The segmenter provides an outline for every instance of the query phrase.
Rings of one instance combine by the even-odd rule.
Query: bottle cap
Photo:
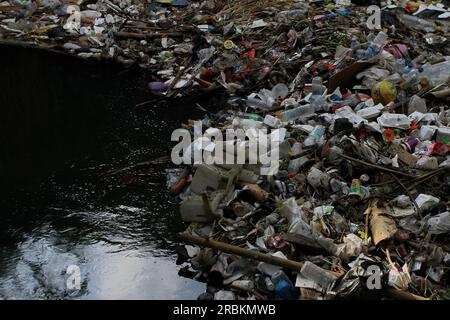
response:
[[[223,44],[225,49],[229,50],[233,48],[234,46],[234,45],[233,41],[229,40],[225,40]]]
[[[364,183],[368,182],[370,178],[369,177],[367,174],[362,174],[360,177],[360,181]]]

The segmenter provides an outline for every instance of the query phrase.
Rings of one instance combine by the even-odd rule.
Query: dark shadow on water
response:
[[[177,211],[177,203],[167,195],[165,170],[174,166],[168,161],[153,165],[143,178],[126,184],[123,176],[103,177],[105,172],[139,162],[170,155],[170,134],[189,118],[201,118],[204,114],[196,109],[193,102],[150,108],[142,117],[136,114],[135,105],[150,98],[145,86],[145,74],[137,70],[126,70],[115,64],[86,61],[32,49],[0,46],[0,183],[2,212],[0,218],[0,298],[72,298],[195,299],[204,288],[201,284],[176,276],[179,268],[175,263],[175,234],[184,228]],[[80,266],[81,274],[81,290],[68,290],[66,282],[69,276],[66,271],[68,265]]]

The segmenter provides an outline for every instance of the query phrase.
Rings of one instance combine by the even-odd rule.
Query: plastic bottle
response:
[[[280,117],[281,121],[286,122],[293,121],[302,117],[308,116],[314,114],[315,112],[314,107],[311,105],[304,105],[286,111],[281,114]]]
[[[321,96],[312,96],[310,100],[311,104],[314,108],[315,112],[321,111],[322,110],[326,111],[330,110],[325,108],[327,107],[326,101],[326,97],[319,95]]]
[[[423,31],[428,32],[434,32],[436,29],[436,25],[432,22],[410,15],[401,15],[400,17],[400,21],[408,27],[414,29]]]
[[[409,73],[402,75],[402,77],[404,81],[403,87],[405,90],[408,89],[413,89],[418,83],[420,73],[419,70],[415,69],[414,69],[409,72]]]
[[[309,156],[302,156],[302,157],[294,159],[289,162],[288,171],[290,173],[298,173],[300,168],[301,167],[310,160],[308,157]]]
[[[274,287],[274,291],[277,298],[284,300],[296,300],[298,296],[296,288],[293,285],[290,281],[284,279],[280,279],[282,280],[277,281]]]
[[[397,59],[394,66],[394,70],[401,75],[404,74],[408,73],[412,70],[411,69],[407,64],[406,66],[406,61],[403,59]]]
[[[320,77],[314,77],[312,81],[312,95],[315,96],[320,96],[323,94],[324,90],[324,88],[322,84],[322,78]]]
[[[272,279],[271,279],[274,284],[274,291],[277,298],[284,300],[296,300],[298,296],[297,291],[293,284],[292,283],[283,271],[280,270],[273,274]]]
[[[317,125],[309,135],[307,139],[304,141],[304,145],[307,147],[311,146],[315,144],[320,141],[320,139],[324,136],[325,132],[325,127],[321,125]]]
[[[420,79],[425,78],[427,79],[431,86],[436,86],[440,84],[444,83],[449,80],[450,74],[450,61],[446,61],[432,65],[427,65],[423,66],[423,71],[419,76]]]
[[[357,50],[361,49],[361,45],[356,36],[352,36],[351,44],[352,54],[355,56],[357,52]]]
[[[326,101],[326,99],[323,95],[325,88],[322,84],[322,78],[320,77],[314,77],[312,81],[312,96],[310,100],[310,102],[316,112],[322,110],[324,105]]]
[[[234,287],[239,288],[244,290],[249,291],[253,289],[254,289],[254,285],[253,281],[249,280],[234,280],[231,285]]]
[[[265,280],[264,278],[266,286],[269,291],[273,291],[274,289],[274,284],[271,279],[271,278],[267,276],[266,278],[265,276]]]
[[[360,48],[361,48],[361,44],[359,42],[357,37],[356,36],[352,36],[352,41],[351,46],[353,54],[354,53]]]
[[[291,153],[292,155],[296,155],[300,153],[302,150],[302,144],[299,142],[295,142],[291,148]]]
[[[380,31],[375,38],[372,43],[373,46],[379,51],[387,42],[388,37],[386,33],[382,31]]]
[[[246,119],[234,118],[232,122],[234,128],[238,127],[246,129],[253,128],[262,128],[263,126],[262,122],[257,121],[250,119]]]
[[[268,110],[272,107],[270,106],[269,106],[263,101],[261,99],[249,97],[249,98],[246,99],[246,102],[248,106],[256,109]]]
[[[400,83],[402,79],[400,74],[396,72],[394,73],[389,76],[385,78],[385,80],[390,82],[394,84],[398,84]],[[409,71],[410,70],[406,71],[409,72]]]
[[[288,10],[279,12],[278,15],[278,20],[281,22],[290,22],[294,20],[298,20],[296,21],[303,19],[307,17],[307,11],[303,9],[291,9],[293,10]]]
[[[368,59],[373,57],[380,52],[387,42],[388,37],[386,33],[382,31],[380,31],[375,38],[371,41],[368,49],[366,53],[366,58]]]
[[[408,99],[407,96],[408,98],[407,92],[406,94],[405,90],[400,90],[397,95],[397,98],[398,102],[402,105],[406,104]]]
[[[364,58],[366,54],[366,50],[362,49],[357,49],[356,51],[355,58],[359,60],[364,59]]]

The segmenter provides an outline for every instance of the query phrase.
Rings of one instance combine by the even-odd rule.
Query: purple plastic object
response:
[[[409,152],[414,153],[416,145],[420,142],[419,139],[415,138],[412,138],[410,139],[405,143],[407,148],[409,151]]]
[[[408,48],[406,45],[402,44],[393,44],[395,45],[388,46],[383,49],[385,50],[392,54],[395,58],[400,59],[407,56],[408,54]]]
[[[149,83],[148,84],[148,88],[152,91],[163,91],[168,89],[169,85],[165,83],[161,82],[151,82]]]

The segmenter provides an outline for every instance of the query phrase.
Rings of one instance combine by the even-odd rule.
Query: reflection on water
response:
[[[14,214],[7,234],[3,233],[3,243],[0,249],[0,298],[7,299],[195,299],[204,289],[204,284],[178,276],[180,266],[176,264],[175,248],[177,244],[175,234],[184,228],[177,211],[177,204],[165,193],[165,174],[164,167],[168,165],[156,166],[154,174],[139,183],[124,185],[117,177],[105,178],[96,173],[103,169],[81,171],[73,166],[54,175],[41,186],[40,193],[47,197],[37,200],[37,208],[26,208]],[[69,275],[65,272],[70,265],[79,266],[81,273],[81,290],[69,290],[66,285]]]
[[[75,185],[66,185],[52,182],[46,191],[53,194],[54,206],[50,206],[37,213],[29,211],[30,216],[35,214],[39,217],[17,227],[19,241],[15,241],[0,248],[0,298],[11,299],[170,299],[195,299],[204,289],[203,285],[194,281],[177,276],[180,266],[176,265],[175,248],[176,244],[175,233],[183,228],[174,204],[165,193],[159,194],[164,186],[164,170],[151,178],[162,183],[147,181],[146,184],[134,189],[117,184],[115,190],[109,183],[106,191],[101,184],[88,187],[81,180],[89,178],[78,171]],[[70,265],[79,266],[81,273],[81,290],[69,290],[66,285],[69,275],[65,272]],[[109,201],[109,192],[116,196],[115,201]],[[71,169],[62,176],[74,174]],[[143,193],[146,199],[140,199]],[[113,203],[112,207],[104,203]],[[73,209],[77,206],[86,208]]]
[[[163,161],[150,166],[145,173],[134,180],[121,174],[105,176],[106,172],[135,163],[159,158],[170,154],[170,134],[183,121],[187,120],[194,110],[186,104],[150,110],[144,117],[137,117],[134,111],[135,105],[149,98],[143,77],[130,72],[124,73],[113,68],[67,59],[30,50],[0,48],[3,55],[0,63],[8,60],[0,80],[0,87],[9,89],[0,92],[0,123],[9,125],[0,127],[0,184],[2,209],[0,215],[0,299],[194,299],[205,289],[203,284],[178,276],[181,266],[176,265],[176,233],[184,229],[177,210],[177,206],[167,194],[165,183],[165,170],[173,165]],[[81,291],[68,290],[66,269],[70,264],[79,266],[81,273]]]
[[[76,244],[65,239],[66,234],[56,231],[48,225],[36,230],[14,249],[2,249],[2,276],[0,276],[0,297],[10,299],[65,299],[69,298],[98,299],[192,299],[204,289],[202,285],[191,280],[176,276],[178,268],[171,252],[159,252],[155,255],[156,247],[142,245],[140,249],[133,250],[129,249],[124,250],[121,244],[113,244],[99,240]],[[69,289],[66,284],[68,277],[66,270],[69,265],[78,265],[81,272],[81,291]]]

